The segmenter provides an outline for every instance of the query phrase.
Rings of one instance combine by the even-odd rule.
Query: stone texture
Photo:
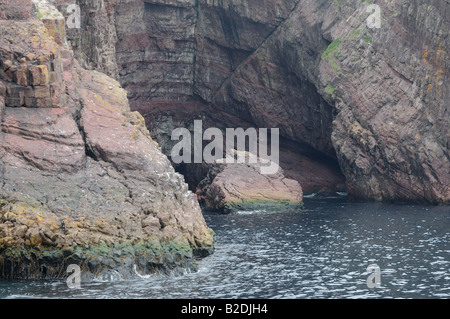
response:
[[[126,94],[118,82],[104,74],[83,69],[78,63],[70,49],[50,36],[43,22],[32,18],[23,21],[11,20],[0,20],[1,43],[0,58],[0,128],[0,278],[58,278],[65,277],[68,264],[77,263],[86,277],[106,276],[119,272],[124,278],[158,271],[169,272],[181,267],[195,269],[194,257],[207,255],[213,251],[212,231],[207,227],[195,195],[190,191],[182,176],[176,173],[167,158],[151,138],[141,115],[130,110]],[[17,71],[24,62],[27,67],[27,83],[17,81]]]
[[[0,0],[0,20],[6,20],[10,19],[19,20],[25,20],[29,19],[33,16],[34,12],[34,7],[31,1],[27,0]]]
[[[198,118],[213,109],[216,114],[208,116],[213,124],[216,117],[222,118],[220,126],[236,127],[233,117],[257,127],[280,127],[282,138],[310,147],[326,157],[337,160],[346,179],[349,193],[354,197],[382,200],[423,200],[431,202],[449,202],[450,191],[448,140],[448,66],[448,1],[375,1],[381,8],[383,26],[379,29],[367,28],[368,3],[357,0],[339,1],[318,0],[294,1],[161,1],[120,0],[116,2],[105,0],[106,6],[114,7],[115,27],[118,39],[116,53],[121,83],[128,90],[132,107],[143,112],[152,132],[157,130],[152,124],[190,109],[190,119]]]
[[[239,90],[246,90],[256,82],[260,74],[266,74],[267,81],[278,87],[268,89],[262,85],[255,86],[249,91],[256,104],[263,104],[268,111],[255,108],[254,112],[248,112],[252,107],[245,106],[250,100],[247,96],[243,102],[237,97],[225,96],[224,92],[231,92],[228,80],[241,65],[258,63],[252,56],[291,13],[297,1],[267,1],[257,4],[251,1],[228,1],[221,4],[208,1],[173,1],[169,4],[162,1],[138,1],[105,1],[105,7],[114,7],[115,27],[118,38],[116,56],[120,71],[120,83],[126,87],[132,108],[143,114],[152,135],[160,144],[164,153],[169,156],[173,143],[170,139],[171,128],[191,126],[195,119],[203,119],[205,129],[209,127],[270,127],[274,125],[280,128],[284,136],[313,144],[332,158],[336,158],[329,136],[331,132],[331,107],[324,102],[311,83],[302,84],[299,79],[273,64],[263,70],[253,70],[258,72],[249,83],[242,79],[232,85]],[[307,189],[333,188],[345,182],[336,165],[328,165],[317,162],[314,178],[315,183],[307,183]],[[184,173],[193,190],[209,169],[189,164],[189,171],[178,165],[177,170]],[[304,146],[290,148],[305,159]],[[339,176],[340,181],[331,180],[328,171],[333,171],[332,175]],[[298,94],[306,96],[305,101],[299,104]],[[90,30],[87,26],[82,32],[89,38]],[[290,161],[288,155],[285,160],[283,152],[281,160],[283,164]],[[309,169],[309,166],[300,167],[299,172]],[[291,111],[303,104],[301,111]],[[81,52],[91,58],[87,50]],[[320,153],[316,152],[312,157],[318,157]],[[82,48],[74,47],[76,52]],[[286,108],[285,101],[291,106]],[[270,122],[264,121],[271,116]]]
[[[119,1],[115,0],[78,0],[76,2],[80,7],[80,23],[81,29],[75,28],[66,28],[65,31],[67,40],[70,44],[75,53],[75,57],[84,69],[93,69],[106,74],[118,80],[118,69],[115,56],[115,46],[118,41],[115,28],[114,5]],[[72,12],[67,12],[67,7],[75,2],[71,0],[53,0],[52,2],[67,19]]]
[[[246,158],[246,163],[241,164],[237,163],[223,164],[219,162],[211,167],[206,178],[200,182],[197,193],[207,209],[220,210],[225,210],[225,212],[231,212],[242,209],[255,209],[259,208],[267,210],[292,208],[297,209],[301,208],[303,195],[301,185],[296,181],[285,177],[281,168],[274,174],[270,174],[266,175],[262,174],[260,168],[267,164],[264,160],[246,152],[240,152],[234,151],[234,155],[243,154]],[[254,162],[250,161],[250,157],[255,158]]]
[[[85,146],[80,132],[72,117],[65,111],[61,109],[40,109],[16,108],[6,107],[2,123],[2,154],[20,159],[15,163],[19,164],[21,161],[33,163],[32,165],[41,169],[54,172],[65,171],[69,172],[78,170],[84,165],[85,159]]]
[[[65,101],[62,62],[58,45],[50,35],[44,25],[40,22],[36,20],[25,21],[9,20],[0,20],[0,45],[2,49],[0,52],[0,80],[6,88],[5,101],[6,106],[13,107],[44,107],[59,108],[64,106]]]

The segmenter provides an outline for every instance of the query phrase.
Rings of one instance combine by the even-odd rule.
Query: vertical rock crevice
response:
[[[280,34],[298,6],[298,1],[281,2],[268,1],[265,5],[248,2],[230,2],[225,5],[212,4],[206,1],[188,2],[175,1],[168,4],[158,1],[146,2],[118,2],[116,9],[116,27],[119,40],[117,52],[122,84],[128,91],[132,108],[142,113],[152,134],[162,145],[163,150],[170,150],[171,142],[163,137],[176,127],[191,127],[194,119],[204,119],[204,129],[211,127],[280,127],[283,136],[299,142],[312,144],[318,151],[315,156],[321,152],[332,158],[336,156],[331,143],[331,108],[320,96],[304,75],[298,77],[271,46]],[[321,185],[330,188],[336,187],[335,181]],[[131,18],[131,13],[135,23],[130,26],[126,21]],[[172,123],[169,128],[166,124],[169,116]],[[344,183],[342,175],[338,184]],[[317,169],[318,175],[324,170]],[[239,92],[251,88],[249,92]]]
[[[170,142],[166,145],[167,129],[192,125],[194,119],[204,119],[205,126],[236,127],[279,127],[284,139],[309,146],[328,157],[337,158],[351,196],[380,200],[424,200],[432,202],[445,202],[449,201],[448,144],[448,113],[445,102],[448,98],[447,72],[448,38],[444,36],[449,23],[444,14],[448,9],[448,3],[436,1],[375,1],[381,10],[381,28],[368,28],[368,3],[356,0],[340,1],[237,1],[229,0],[218,3],[204,0],[192,1],[132,0],[106,1],[106,7],[114,8],[114,25],[117,35],[116,56],[122,85],[128,90],[132,109],[142,112],[153,135],[166,151],[170,149]]]

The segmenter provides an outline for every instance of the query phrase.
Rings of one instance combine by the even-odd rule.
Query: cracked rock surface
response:
[[[162,0],[103,0],[103,9],[97,15],[108,15],[112,23],[101,28],[100,35],[114,27],[118,39],[115,53],[121,84],[128,90],[132,109],[141,111],[153,135],[160,140],[163,150],[171,148],[164,145],[167,123],[185,127],[195,119],[203,118],[211,127],[279,127],[282,138],[310,147],[321,154],[337,161],[346,181],[347,190],[352,197],[379,200],[412,200],[441,203],[450,201],[449,138],[449,113],[448,56],[450,48],[448,33],[449,25],[449,1],[434,0],[394,1],[379,0],[371,2],[357,0],[335,1],[326,0],[258,1],[248,0],[200,1]],[[369,3],[378,5],[381,12],[381,28],[372,28],[367,25]],[[90,58],[89,50],[76,49]],[[317,169],[318,180],[326,180],[320,175],[323,170]],[[335,188],[339,181],[327,185]]]
[[[207,255],[213,251],[212,231],[207,227],[195,195],[189,191],[182,176],[175,173],[169,161],[152,139],[140,114],[130,111],[126,94],[117,81],[101,73],[83,69],[74,57],[71,49],[50,34],[57,31],[62,39],[65,29],[53,28],[56,24],[44,19],[40,22],[28,6],[23,6],[20,11],[7,12],[6,19],[0,20],[0,175],[0,277],[13,278],[55,278],[65,276],[67,264],[78,264],[86,276],[102,276],[118,271],[124,277],[160,271],[166,272],[181,267],[195,268],[194,257]]]

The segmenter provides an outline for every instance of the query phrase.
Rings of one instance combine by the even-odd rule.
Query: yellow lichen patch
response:
[[[10,247],[12,247],[14,245],[15,241],[12,237],[8,236],[7,237],[1,238],[0,239],[0,248],[5,247],[5,248]]]
[[[12,44],[14,50],[26,56],[30,61],[36,58],[36,56],[46,56],[54,55],[58,52],[59,48],[58,44],[50,37],[47,30],[41,21],[22,21],[8,20],[8,28],[4,30],[4,25],[0,25],[3,41],[7,41]],[[29,55],[31,54],[35,55],[35,56]]]
[[[360,123],[354,122],[350,127],[351,134],[352,132],[354,135],[358,135],[362,133],[362,127],[358,124]]]
[[[41,245],[42,241],[43,241],[42,238],[37,230],[33,230],[32,232],[31,230],[30,236],[28,240],[29,240],[30,244],[31,245],[36,247]]]
[[[139,135],[139,131],[135,129],[131,135],[131,136],[134,140],[138,140],[137,139]]]
[[[443,48],[443,44],[442,41],[439,45],[438,49],[436,51],[436,56],[435,63],[438,64],[440,63],[438,62],[444,60],[444,59],[446,52]]]
[[[10,222],[17,226],[24,225],[28,227],[36,227],[44,225],[48,226],[51,229],[57,230],[59,227],[55,217],[53,217],[48,215],[52,213],[47,213],[43,211],[38,208],[19,203],[11,204],[8,210],[0,212],[4,223],[9,221]]]
[[[32,61],[35,57],[36,55],[35,54],[30,52],[31,53],[26,54],[25,56],[27,60]]]
[[[435,75],[436,77],[440,77],[444,74],[444,70],[441,69],[437,71],[436,70]]]
[[[423,58],[423,62],[426,63],[427,63],[427,59],[429,54],[429,52],[430,51],[426,50],[424,52]]]
[[[360,144],[366,145],[372,137],[372,133],[368,130],[363,128],[359,123],[355,121],[351,124],[349,129],[355,139],[355,141],[359,141]],[[371,144],[374,141],[370,141]]]

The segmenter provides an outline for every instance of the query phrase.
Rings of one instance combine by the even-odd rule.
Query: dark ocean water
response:
[[[229,215],[204,214],[208,224],[216,233],[216,249],[213,255],[200,261],[198,272],[175,276],[153,275],[131,280],[121,280],[119,276],[107,281],[81,282],[81,289],[69,289],[64,281],[0,281],[0,298],[271,298],[450,298],[450,206],[399,205],[375,203],[348,203],[345,198],[333,199],[310,198],[305,200],[306,210],[285,213],[245,212]],[[371,273],[366,270],[371,263],[380,266],[381,288],[368,288],[367,279]]]

